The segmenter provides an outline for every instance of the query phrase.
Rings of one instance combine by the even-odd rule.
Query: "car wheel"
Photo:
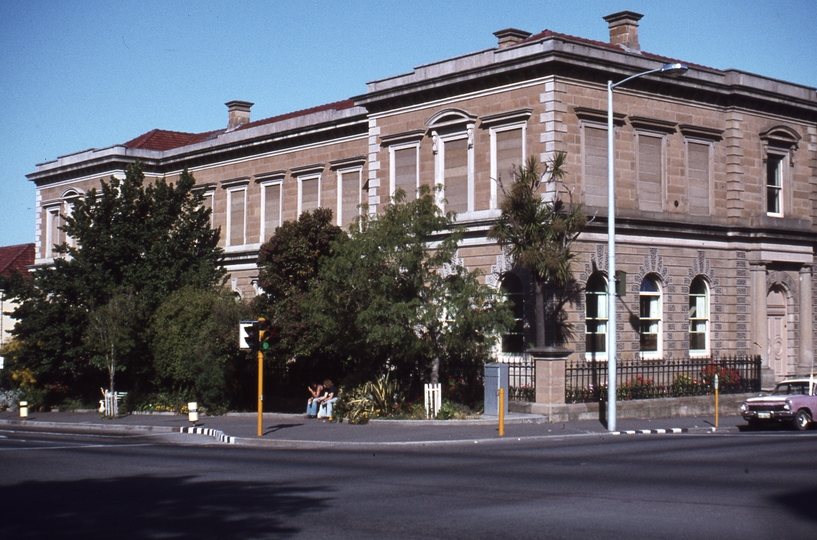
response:
[[[794,425],[796,429],[802,431],[808,429],[809,426],[812,420],[811,416],[808,411],[802,409],[797,412],[794,421]]]

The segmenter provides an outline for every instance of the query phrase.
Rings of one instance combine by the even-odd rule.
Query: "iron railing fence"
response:
[[[760,356],[737,355],[732,357],[653,361],[621,362],[617,363],[617,400],[625,400],[707,395],[714,393],[713,380],[717,373],[719,381],[719,392],[725,394],[743,393],[760,391],[760,378],[761,360]],[[604,362],[573,361],[566,364],[566,403],[589,403],[607,400],[608,363]]]
[[[513,354],[515,355],[504,354],[499,362],[506,363],[509,367],[509,383],[508,400],[512,401],[535,402],[535,363],[532,357],[527,354]]]

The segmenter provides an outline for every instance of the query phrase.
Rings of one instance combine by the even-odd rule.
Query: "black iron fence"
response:
[[[714,394],[713,382],[714,376],[719,376],[719,393],[728,394],[760,391],[761,356],[738,355],[731,357],[616,363],[617,400],[650,399]],[[608,362],[579,361],[566,363],[566,403],[586,403],[607,401]]]
[[[534,402],[536,393],[535,388],[535,363],[531,356],[524,354],[510,356],[505,354],[501,362],[509,365],[509,401],[519,401]]]

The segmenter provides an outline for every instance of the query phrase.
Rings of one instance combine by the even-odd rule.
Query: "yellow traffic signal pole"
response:
[[[266,330],[259,330],[259,343],[257,355],[258,363],[258,407],[257,430],[257,436],[261,437],[263,434],[263,364],[264,354],[261,346]]]

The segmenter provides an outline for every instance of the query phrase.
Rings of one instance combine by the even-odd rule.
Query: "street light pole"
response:
[[[613,89],[636,78],[651,74],[658,73],[668,76],[679,76],[685,73],[688,69],[686,65],[679,63],[670,63],[658,68],[633,75],[617,83],[608,80],[607,87],[608,114],[607,119],[608,142],[608,312],[607,353],[608,357],[607,426],[609,431],[616,431],[616,407],[617,389],[616,370],[617,338],[616,305],[615,217],[615,172],[613,108]]]

